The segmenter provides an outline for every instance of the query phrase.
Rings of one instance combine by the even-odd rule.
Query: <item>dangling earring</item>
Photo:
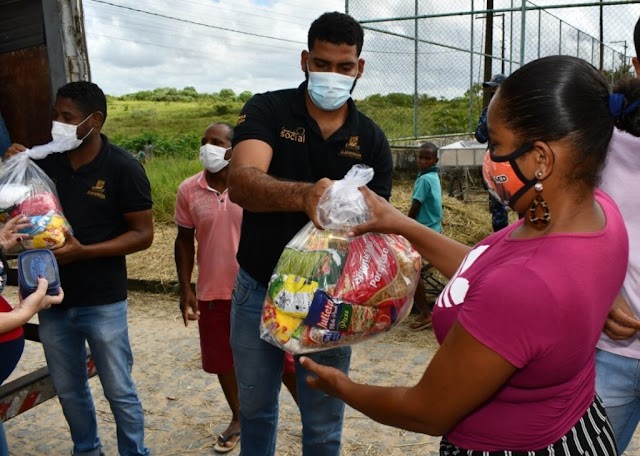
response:
[[[545,228],[550,222],[550,212],[548,206],[541,193],[544,188],[542,182],[537,182],[534,186],[534,188],[537,193],[535,198],[529,208],[529,220],[536,228],[541,229]],[[542,177],[542,171],[536,171],[536,178],[538,179]],[[539,215],[535,214],[540,210],[543,212]]]

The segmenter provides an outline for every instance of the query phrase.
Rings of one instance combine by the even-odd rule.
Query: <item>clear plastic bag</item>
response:
[[[310,222],[302,228],[286,246],[276,266],[269,283],[261,317],[260,332],[263,339],[291,353],[302,354],[356,343],[387,331],[405,319],[410,312],[421,265],[421,258],[406,239],[397,235],[369,233],[351,239],[347,234],[349,228],[369,219],[368,207],[358,187],[366,184],[373,176],[372,168],[356,165],[343,179],[332,184],[322,197],[318,207],[319,222],[328,230],[319,230]]]
[[[325,191],[320,200],[317,207],[318,220],[321,226],[326,229],[337,230],[345,230],[369,220],[369,211],[368,206],[362,194],[358,189],[370,182],[373,177],[374,173],[373,169],[365,165],[355,165],[349,171],[342,180],[336,181]]]
[[[27,153],[20,153],[8,159],[0,170],[0,223],[4,223],[9,219],[20,214],[24,215],[30,219],[32,227],[21,231],[31,237],[22,241],[22,248],[27,249],[37,249],[42,248],[55,249],[63,246],[65,242],[65,236],[67,232],[72,233],[71,228],[62,210],[54,184],[42,169],[33,162]]]

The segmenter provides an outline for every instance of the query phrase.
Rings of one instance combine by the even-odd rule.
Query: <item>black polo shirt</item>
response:
[[[65,215],[73,230],[73,234],[82,245],[89,245],[110,240],[126,232],[128,228],[123,214],[152,209],[150,185],[143,167],[126,151],[109,143],[106,136],[102,135],[103,148],[93,161],[73,171],[67,153],[56,153],[36,162],[54,182]],[[61,282],[65,295],[62,308],[108,304],[124,300],[127,296],[127,276],[125,256],[82,260],[59,267]]]
[[[373,179],[368,186],[378,194],[388,199],[391,193],[392,173],[392,159],[388,142],[382,130],[370,119],[358,111],[352,100],[348,100],[349,113],[345,124],[328,139],[324,139],[316,122],[308,113],[305,103],[306,82],[297,88],[257,94],[248,101],[241,112],[234,134],[233,146],[249,138],[263,141],[271,146],[273,153],[268,174],[281,179],[303,182],[315,182],[324,177],[334,180],[342,179],[353,165],[363,163],[373,168],[375,173]],[[245,209],[237,258],[241,267],[262,284],[267,285],[277,261],[287,243],[309,220],[304,212],[291,213],[287,212],[255,213]]]

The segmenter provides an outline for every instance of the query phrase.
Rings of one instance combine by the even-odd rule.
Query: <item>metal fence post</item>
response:
[[[520,32],[521,36],[520,43],[520,66],[524,66],[525,54],[526,28],[526,0],[522,0],[521,5],[521,28]]]
[[[580,30],[578,30],[577,33],[577,42],[576,57],[580,58]]]
[[[538,34],[537,53],[537,57],[540,58],[541,54],[540,55],[541,45],[541,30],[542,14],[542,10],[538,10]]]
[[[559,32],[558,49],[558,54],[562,54],[562,20],[560,20],[559,23]]]
[[[414,22],[414,93],[413,122],[413,131],[414,137],[418,138],[418,113],[419,105],[418,82],[418,78],[419,42],[418,21],[417,17],[419,13],[418,6],[418,0],[415,0],[415,12],[416,18]]]
[[[470,71],[469,88],[470,93],[469,100],[469,131],[473,131],[473,99],[472,94],[473,82],[474,50],[474,26],[475,4],[475,0],[471,0],[471,13],[470,17],[471,27],[470,50],[471,48],[470,57],[470,62],[469,73]]]

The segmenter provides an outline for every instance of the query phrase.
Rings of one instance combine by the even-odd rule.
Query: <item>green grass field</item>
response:
[[[160,157],[144,164],[151,184],[153,204],[153,213],[155,222],[173,223],[173,219],[175,207],[176,194],[178,187],[182,181],[188,177],[193,175],[202,170],[202,166],[198,159],[172,158]]]
[[[234,125],[243,105],[252,96],[248,91],[237,95],[227,88],[216,94],[199,94],[192,88],[179,89],[161,88],[152,91],[140,92],[119,97],[108,97],[108,115],[103,131],[113,143],[128,150],[135,155],[149,139],[153,142],[155,159],[145,165],[152,187],[155,219],[160,222],[172,222],[176,191],[181,181],[202,169],[198,157],[201,137],[207,126],[214,122],[226,122]],[[373,119],[383,130],[389,139],[413,137],[413,96],[405,94],[389,94],[385,95],[373,95],[356,102],[360,110]],[[422,135],[455,133],[465,131],[468,127],[468,99],[463,97],[450,100],[421,96],[419,100],[418,133]]]
[[[178,187],[183,180],[201,171],[202,166],[197,158],[192,159],[164,157],[160,157],[145,163],[145,169],[151,184],[152,192],[154,221],[162,223],[173,223],[174,215],[176,194]],[[392,202],[405,213],[408,209],[413,181],[407,178],[395,177],[394,182]]]
[[[220,121],[235,124],[242,107],[251,94],[247,92],[237,95],[227,88],[216,94],[199,94],[189,87],[181,90],[165,88],[119,97],[108,97],[108,114],[104,132],[117,144],[133,152],[139,150],[149,138],[153,141],[156,154],[161,156],[190,158],[197,150],[202,132],[211,122]],[[417,135],[420,136],[467,132],[469,120],[469,103],[467,95],[449,100],[422,95],[418,100]],[[390,139],[413,137],[414,133],[413,96],[405,94],[390,94],[386,95],[372,95],[356,102],[360,110],[374,120]],[[480,112],[479,94],[475,93],[477,112],[473,114],[476,120]]]
[[[133,152],[141,149],[149,138],[153,141],[155,152],[157,156],[190,158],[197,156],[202,134],[206,127],[216,120],[234,125],[243,103],[236,102],[221,104],[205,100],[200,100],[189,102],[165,102],[120,100],[108,99],[108,116],[103,131],[117,144]]]

